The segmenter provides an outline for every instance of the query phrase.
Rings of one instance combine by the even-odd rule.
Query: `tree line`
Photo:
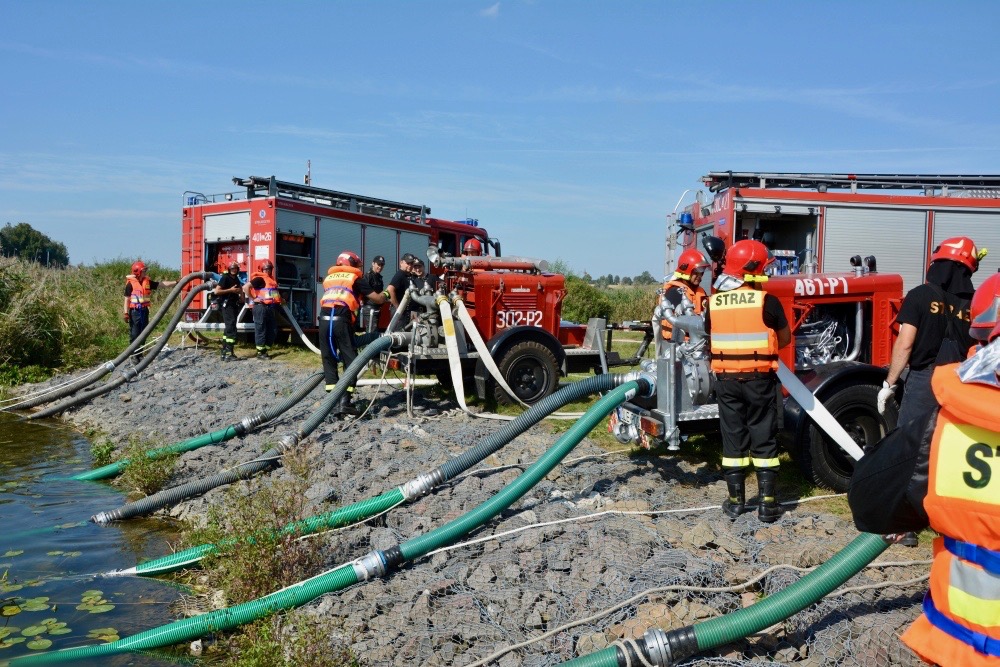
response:
[[[36,262],[47,266],[64,267],[69,264],[69,255],[65,245],[34,229],[30,224],[23,222],[14,225],[9,222],[0,231],[0,255],[30,262]]]

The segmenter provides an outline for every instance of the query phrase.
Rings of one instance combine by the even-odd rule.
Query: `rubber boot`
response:
[[[232,361],[237,359],[235,354],[234,343],[231,342],[226,344],[228,351],[228,361]]]
[[[229,361],[232,353],[229,343],[223,342],[221,350],[221,360],[225,362],[225,361]]]
[[[726,516],[734,520],[741,514],[745,512],[745,471],[741,469],[726,471],[724,475],[726,481],[729,497],[722,503],[722,509]]]
[[[350,392],[346,392],[341,398],[337,408],[337,414],[341,416],[357,416],[361,414],[361,412],[352,402],[352,395]]]
[[[774,523],[781,515],[782,511],[776,500],[776,482],[778,473],[777,469],[761,469],[756,471],[759,490],[758,519],[765,523]]]

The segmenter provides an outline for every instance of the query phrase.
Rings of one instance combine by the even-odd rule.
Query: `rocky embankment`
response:
[[[716,466],[692,457],[609,453],[585,439],[552,473],[505,512],[463,540],[474,540],[425,556],[386,577],[314,600],[306,609],[326,622],[332,642],[349,646],[365,665],[469,665],[497,652],[493,665],[552,665],[619,640],[640,637],[648,627],[679,628],[738,609],[799,579],[803,569],[823,563],[858,535],[850,523],[810,502],[795,502],[777,524],[765,526],[751,512],[730,523],[717,507],[726,490]],[[132,433],[158,446],[221,429],[282,399],[314,372],[282,364],[281,358],[220,363],[216,352],[188,347],[163,353],[140,378],[63,415],[81,428],[95,428],[124,445]],[[380,494],[468,449],[500,423],[463,414],[453,402],[438,402],[436,416],[407,417],[402,389],[359,387],[358,404],[371,407],[365,416],[350,423],[329,419],[301,444],[313,467],[307,497],[318,513]],[[893,546],[878,560],[897,564],[866,569],[849,583],[872,587],[828,598],[772,628],[685,664],[741,665],[762,662],[809,665],[854,665],[919,664],[898,641],[897,634],[918,612],[924,583],[896,584],[926,573],[928,566],[909,562],[929,557],[929,550]],[[487,500],[536,460],[559,436],[545,423],[528,431],[473,470],[423,498],[361,525],[323,535],[327,567],[336,567],[376,549],[386,549],[457,518]],[[317,409],[324,395],[321,387],[277,421],[244,438],[186,453],[179,458],[170,486],[213,474],[260,455]],[[218,489],[168,510],[175,516],[198,521],[225,491]],[[290,474],[281,468],[251,482],[264,485]],[[760,582],[746,588],[740,584],[763,574]]]

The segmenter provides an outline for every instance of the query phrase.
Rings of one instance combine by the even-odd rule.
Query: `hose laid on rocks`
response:
[[[668,667],[706,650],[718,647],[763,630],[799,612],[828,594],[847,581],[888,548],[889,542],[877,535],[864,533],[816,569],[788,587],[750,606],[711,620],[674,630],[650,629],[641,639],[614,645],[600,651],[571,660],[561,664],[574,667],[625,667],[629,665],[654,665],[658,667]]]
[[[91,521],[100,524],[147,515],[162,508],[172,506],[187,498],[201,495],[212,489],[235,482],[278,467],[282,453],[291,449],[315,430],[325,419],[369,361],[393,345],[404,345],[408,337],[407,333],[382,336],[361,351],[356,359],[348,366],[340,380],[314,413],[304,421],[296,433],[283,436],[276,445],[257,458],[211,477],[193,481],[149,496],[107,512],[101,512],[91,517]]]
[[[162,305],[151,318],[147,326],[131,344],[113,360],[105,363],[83,377],[78,379],[50,392],[45,392],[34,397],[17,403],[4,409],[27,409],[65,397],[91,384],[113,370],[131,356],[135,351],[139,349],[164,316],[173,302],[188,283],[197,279],[208,281],[212,278],[210,273],[196,272],[187,275],[180,279],[165,299]]]
[[[208,445],[219,444],[235,437],[243,437],[287,411],[307,396],[323,380],[323,373],[319,372],[311,376],[296,389],[291,395],[278,405],[269,407],[256,415],[248,417],[236,424],[231,425],[224,429],[205,434],[160,448],[149,450],[144,453],[147,458],[154,460],[167,455],[183,453]],[[122,459],[111,464],[71,476],[72,480],[87,481],[101,480],[116,476],[122,472],[129,463],[129,459]]]
[[[357,560],[252,601],[181,620],[108,643],[20,657],[9,662],[12,667],[55,664],[165,646],[190,641],[207,634],[228,630],[265,617],[278,611],[303,605],[324,594],[345,589],[353,584],[384,576],[402,565],[451,542],[481,526],[517,501],[548,474],[579,442],[619,404],[634,397],[638,390],[654,391],[647,378],[629,382],[611,391],[593,406],[559,438],[555,444],[517,478],[490,499],[468,513],[435,530],[383,551],[373,551]]]
[[[81,394],[27,416],[28,420],[39,419],[56,415],[73,406],[109,392],[115,388],[136,377],[151,363],[167,343],[170,335],[184,315],[185,311],[198,293],[215,287],[215,281],[209,281],[193,288],[178,308],[156,345],[147,353],[137,365],[122,370],[121,376]],[[152,323],[144,332],[151,331]],[[161,308],[158,314],[165,309]]]
[[[433,488],[453,479],[493,454],[547,416],[565,405],[595,393],[607,391],[638,378],[639,373],[596,375],[571,384],[543,399],[515,418],[481,439],[472,447],[433,470],[419,475],[407,483],[373,498],[366,499],[338,509],[286,525],[282,530],[289,533],[308,534],[353,524],[381,513],[403,502],[411,502],[430,493]],[[109,576],[137,575],[142,576],[156,576],[194,565],[217,549],[216,544],[203,544],[159,558],[147,561],[128,569],[109,573]]]

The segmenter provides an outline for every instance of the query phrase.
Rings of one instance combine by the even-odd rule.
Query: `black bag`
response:
[[[930,445],[937,418],[938,410],[911,421],[903,427],[894,429],[857,462],[848,491],[848,500],[856,526],[859,531],[883,535],[921,530],[929,526],[929,520],[923,506],[923,499],[927,495]]]

